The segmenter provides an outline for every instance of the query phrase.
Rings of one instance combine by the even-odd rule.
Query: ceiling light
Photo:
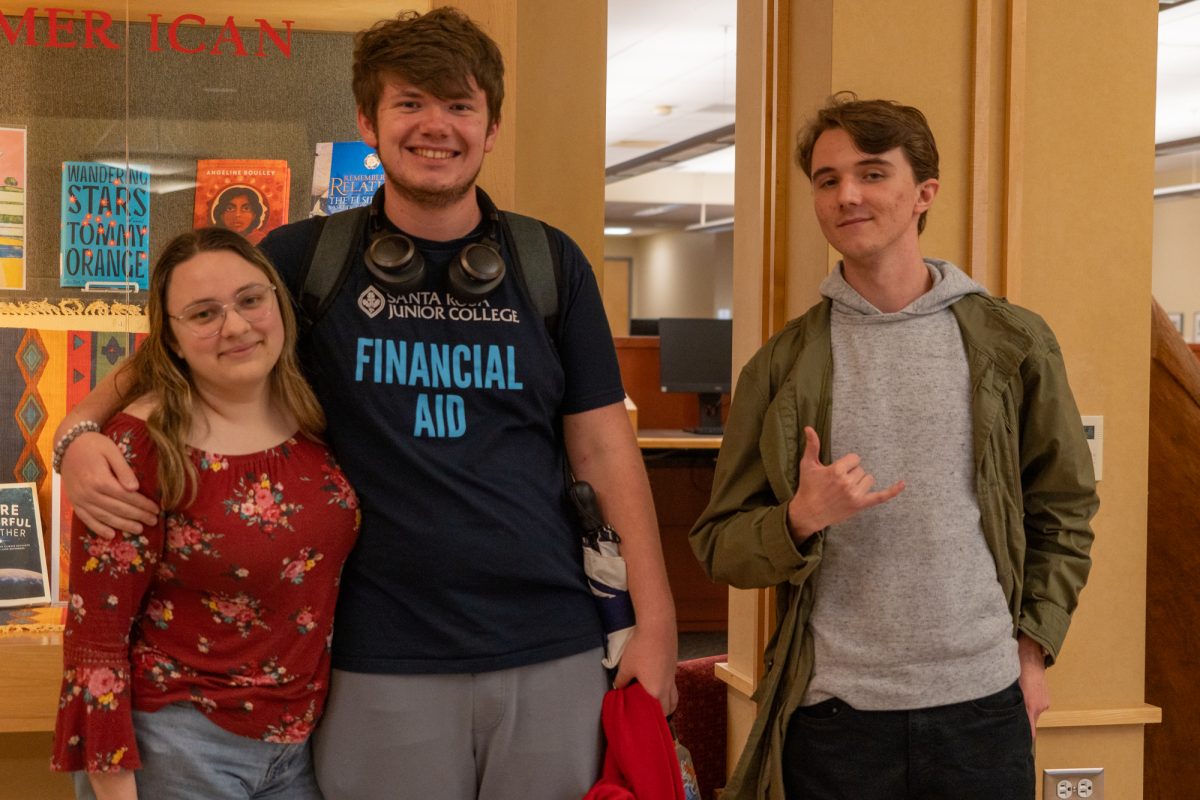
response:
[[[647,217],[660,215],[680,208],[682,204],[676,203],[667,203],[669,204],[660,205],[639,210],[632,214],[636,217]]]
[[[691,172],[732,175],[735,173],[735,147],[731,145],[722,149],[698,156],[687,161],[672,165],[669,169],[678,172]]]
[[[654,113],[659,116],[667,116],[671,115],[674,109],[674,106],[666,104],[663,104],[655,106]]]
[[[636,149],[655,149],[664,147],[671,143],[669,140],[660,139],[656,140],[650,139],[623,139],[612,143],[607,146]]]
[[[606,184],[662,168],[673,164],[728,147],[734,143],[735,126],[731,124],[685,140],[606,168],[605,173]]]
[[[1155,198],[1169,197],[1174,196],[1200,194],[1200,183],[1187,184],[1155,188],[1153,194]]]
[[[604,235],[619,236],[624,236],[632,234],[632,227],[618,226],[607,227],[604,228]]]
[[[1156,156],[1162,156],[1183,153],[1191,153],[1200,150],[1200,136],[1194,136],[1189,138],[1159,143],[1156,144],[1155,151]]]
[[[704,221],[686,226],[685,230],[689,232],[700,232],[717,233],[729,231],[733,229],[734,221],[734,217],[731,216],[715,220]]]

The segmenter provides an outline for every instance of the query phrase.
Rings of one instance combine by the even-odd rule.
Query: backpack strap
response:
[[[320,219],[317,232],[310,245],[303,271],[303,279],[299,294],[302,331],[307,331],[325,314],[357,257],[362,234],[370,208],[363,206],[337,213]]]
[[[510,235],[516,257],[519,275],[533,303],[540,313],[553,341],[558,345],[559,291],[562,283],[561,262],[557,252],[552,248],[546,226],[539,220],[509,211],[499,213]]]

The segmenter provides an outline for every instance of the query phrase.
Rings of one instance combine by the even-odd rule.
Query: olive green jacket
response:
[[[753,357],[740,376],[717,463],[711,500],[689,536],[693,549],[711,577],[739,588],[776,587],[777,627],[765,651],[765,673],[754,696],[759,711],[725,798],[783,798],[781,752],[788,720],[801,699],[812,673],[813,647],[808,625],[826,530],[795,546],[786,526],[787,505],[796,490],[805,426],[812,426],[821,438],[821,462],[829,464],[832,372],[830,302],[826,299],[786,326]],[[1017,630],[1041,644],[1051,664],[1056,658],[1090,568],[1091,519],[1098,507],[1091,459],[1058,344],[1049,327],[1036,314],[983,294],[970,294],[951,305],[962,334],[969,367],[977,500],[984,534]]]

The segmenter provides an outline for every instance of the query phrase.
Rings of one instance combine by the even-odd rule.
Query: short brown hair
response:
[[[939,178],[939,156],[934,137],[925,116],[919,109],[887,100],[859,100],[855,92],[843,91],[831,96],[824,107],[803,127],[797,137],[796,162],[810,180],[812,176],[812,156],[816,141],[826,131],[839,128],[846,132],[861,152],[874,155],[899,147],[912,168],[917,183]],[[922,212],[918,224],[918,233],[924,230],[927,212]]]
[[[386,74],[398,76],[438,98],[451,99],[469,96],[471,79],[486,94],[489,127],[499,121],[504,94],[504,68],[502,56],[496,43],[464,13],[452,7],[439,7],[422,15],[414,11],[403,11],[394,18],[382,20],[356,35],[352,86],[358,108],[374,124]]]
[[[147,420],[148,433],[158,449],[160,504],[169,511],[194,498],[198,473],[188,454],[187,440],[192,424],[194,385],[187,363],[175,353],[175,338],[170,326],[166,300],[171,278],[176,268],[201,252],[230,251],[260,270],[274,290],[284,333],[283,349],[269,377],[273,400],[293,415],[302,434],[317,439],[324,430],[325,417],[308,383],[301,373],[297,352],[298,326],[285,284],[269,260],[241,235],[221,227],[206,227],[178,235],[166,245],[151,273],[146,308],[150,332],[129,362],[126,371],[133,379],[122,400],[132,400],[148,394],[157,401]]]

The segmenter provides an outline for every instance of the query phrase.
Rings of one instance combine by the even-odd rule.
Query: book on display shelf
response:
[[[272,230],[288,223],[290,194],[290,168],[285,160],[265,159],[202,159],[197,162],[196,187],[194,205],[194,228],[217,226],[236,231],[256,245]]]
[[[69,161],[62,164],[60,240],[60,286],[89,290],[126,291],[143,291],[149,286],[150,172],[111,163]]]
[[[26,184],[26,131],[24,127],[0,126],[0,289],[25,289],[26,273],[26,231],[27,227],[25,190]]]
[[[36,485],[32,483],[0,484],[0,607],[46,604],[51,601],[50,584],[38,506]]]
[[[385,179],[382,164],[375,150],[360,140],[344,142],[322,142],[316,144],[313,174],[311,216],[325,216],[352,208],[368,205]]]

